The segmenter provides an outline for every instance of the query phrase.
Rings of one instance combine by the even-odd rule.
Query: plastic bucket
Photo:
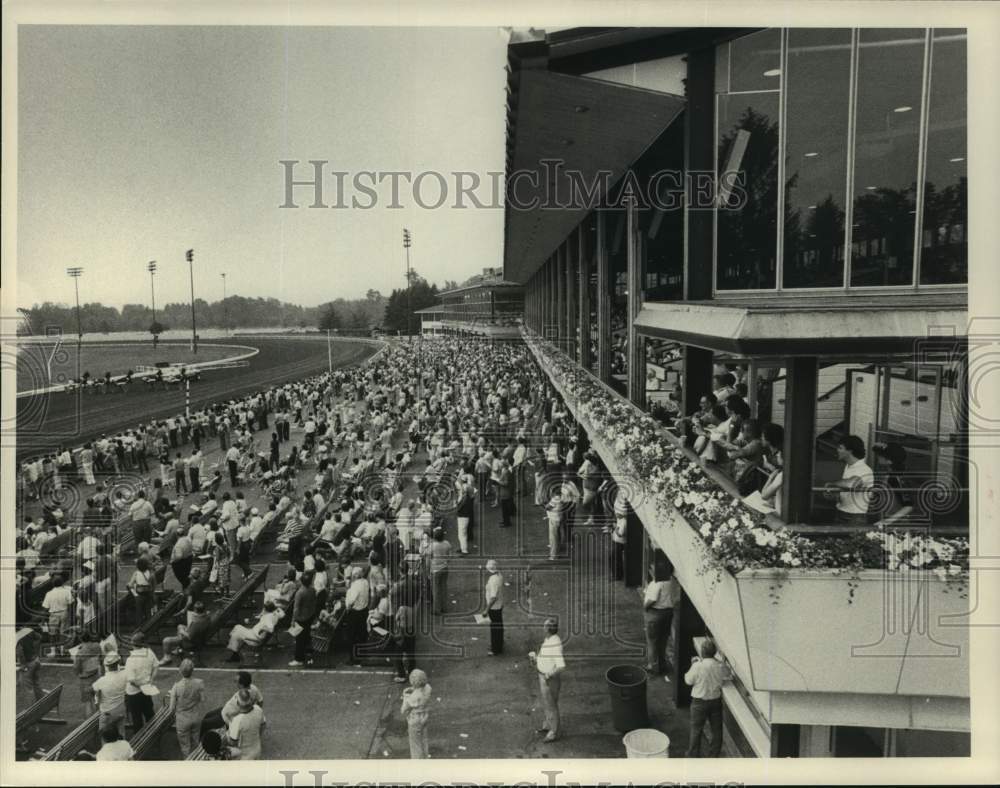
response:
[[[645,728],[631,731],[623,737],[623,743],[626,749],[627,758],[668,758],[670,741],[667,735],[658,730]]]
[[[648,675],[643,668],[632,665],[618,665],[607,669],[606,679],[611,699],[614,726],[620,733],[627,733],[638,728],[643,728],[649,724],[647,706],[647,683]]]

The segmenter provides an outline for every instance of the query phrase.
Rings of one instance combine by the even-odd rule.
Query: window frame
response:
[[[851,29],[851,55],[847,149],[846,196],[843,280],[842,285],[829,287],[784,287],[784,183],[787,142],[786,138],[788,45],[790,28],[781,28],[781,44],[779,86],[773,90],[732,91],[732,41],[725,42],[728,72],[726,78],[726,92],[715,92],[713,105],[715,142],[713,155],[714,173],[718,175],[718,144],[720,125],[719,98],[724,95],[743,95],[779,92],[779,113],[777,216],[776,282],[774,288],[734,289],[720,289],[718,285],[718,203],[713,208],[712,271],[712,298],[718,300],[731,300],[772,296],[776,294],[815,295],[838,293],[857,295],[871,295],[889,292],[966,292],[969,282],[955,283],[921,284],[922,243],[924,228],[925,178],[929,127],[929,99],[933,57],[934,27],[913,28],[915,32],[922,30],[924,43],[918,135],[914,240],[911,283],[907,284],[881,286],[875,285],[851,286],[853,255],[854,181],[860,40],[863,28],[855,27]],[[957,28],[964,31],[967,39],[968,28]]]

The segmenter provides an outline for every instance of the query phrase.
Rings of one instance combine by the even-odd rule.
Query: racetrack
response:
[[[124,394],[116,391],[105,394],[73,392],[52,393],[20,398],[17,403],[17,459],[57,449],[61,445],[74,446],[96,437],[184,411],[185,395],[183,388],[153,389],[137,381]],[[319,373],[327,369],[327,345],[324,337],[241,337],[240,344],[258,348],[260,352],[249,360],[249,367],[202,371],[201,380],[190,383],[192,409]],[[369,343],[338,339],[332,344],[333,366],[340,367],[356,365],[376,352],[377,346]]]

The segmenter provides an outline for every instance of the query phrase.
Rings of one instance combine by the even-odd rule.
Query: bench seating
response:
[[[129,742],[134,752],[133,760],[150,760],[162,733],[172,725],[174,718],[174,713],[164,698],[164,704],[150,720],[139,731],[135,732]]]
[[[157,612],[146,621],[139,623],[132,636],[140,634],[148,638],[155,635],[162,627],[172,622],[173,617],[178,613],[185,603],[186,596],[179,592],[173,592],[166,600],[161,602]]]
[[[95,752],[100,747],[99,726],[100,712],[95,712],[76,727],[44,755],[42,761],[67,761],[75,759],[78,754],[84,750]]]
[[[61,684],[48,692],[25,709],[16,715],[16,740],[20,749],[23,738],[26,734],[28,729],[42,721],[61,724],[66,721],[56,719],[46,720],[45,717],[53,708],[57,709],[60,701],[63,686]]]
[[[247,599],[251,598],[254,591],[264,583],[270,567],[267,565],[253,572],[246,582],[230,597],[223,604],[212,616],[210,625],[205,637],[206,642],[217,635],[225,624],[234,617]]]

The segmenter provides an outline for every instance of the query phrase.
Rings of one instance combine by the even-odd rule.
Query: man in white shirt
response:
[[[238,471],[238,462],[240,455],[239,449],[234,445],[229,448],[226,454],[226,458],[231,485],[234,489],[239,486]]]
[[[500,572],[496,560],[490,558],[486,565],[486,571],[490,574],[485,586],[485,612],[490,620],[490,631],[491,645],[488,654],[493,656],[502,654],[504,642],[503,613],[504,599],[504,585],[503,576]]]
[[[64,652],[64,639],[62,635],[67,630],[69,622],[69,615],[73,600],[71,589],[65,586],[62,574],[55,574],[53,578],[53,586],[46,594],[41,605],[50,613],[48,621],[50,640],[56,644],[51,654],[61,656]]]
[[[865,447],[862,439],[854,435],[848,435],[838,443],[837,458],[845,464],[842,478],[829,484],[830,496],[836,496],[837,500],[836,508],[838,522],[860,525],[866,525],[869,503],[868,494],[874,482],[874,473],[865,461]]]
[[[158,670],[158,661],[152,650],[145,646],[144,636],[140,633],[135,633],[132,638],[133,647],[125,663],[126,690],[125,703],[134,730],[138,730],[155,715],[152,696],[159,693],[153,681]]]
[[[679,585],[673,575],[672,567],[662,568],[657,566],[655,579],[647,585],[644,594],[643,608],[647,649],[647,661],[646,668],[649,672],[662,674],[669,682],[668,661],[666,655],[667,642],[670,634],[674,607],[679,599],[680,591]]]
[[[144,490],[139,490],[136,499],[129,508],[129,515],[131,520],[134,539],[136,545],[142,542],[150,542],[152,538],[152,528],[151,519],[154,513],[154,507],[147,499]]]
[[[128,761],[133,759],[134,752],[129,742],[122,738],[117,727],[111,726],[101,730],[103,745],[94,757],[98,761]]]
[[[231,556],[235,557],[238,552],[238,545],[236,535],[236,531],[239,526],[238,506],[235,500],[230,497],[229,493],[224,493],[219,522],[225,534],[230,550]]]
[[[530,652],[529,657],[538,672],[541,698],[545,713],[545,723],[537,732],[546,734],[543,742],[553,742],[558,738],[560,722],[558,703],[562,673],[566,667],[563,655],[561,640],[558,635],[558,625],[555,619],[549,618],[544,623],[546,636],[539,648],[538,653]]]
[[[105,674],[92,683],[92,687],[100,712],[98,729],[102,731],[111,726],[115,727],[123,737],[125,730],[125,693],[127,680],[124,671],[120,670],[119,657],[117,653],[110,653],[104,658]]]
[[[717,650],[715,642],[707,638],[702,643],[700,649],[701,656],[693,658],[691,667],[685,675],[685,682],[692,687],[691,695],[690,720],[691,727],[687,757],[694,758],[701,757],[700,752],[702,733],[707,721],[709,725],[711,736],[707,757],[716,758],[721,754],[723,721],[722,698],[722,686],[731,676],[728,668],[723,661],[716,658]]]

